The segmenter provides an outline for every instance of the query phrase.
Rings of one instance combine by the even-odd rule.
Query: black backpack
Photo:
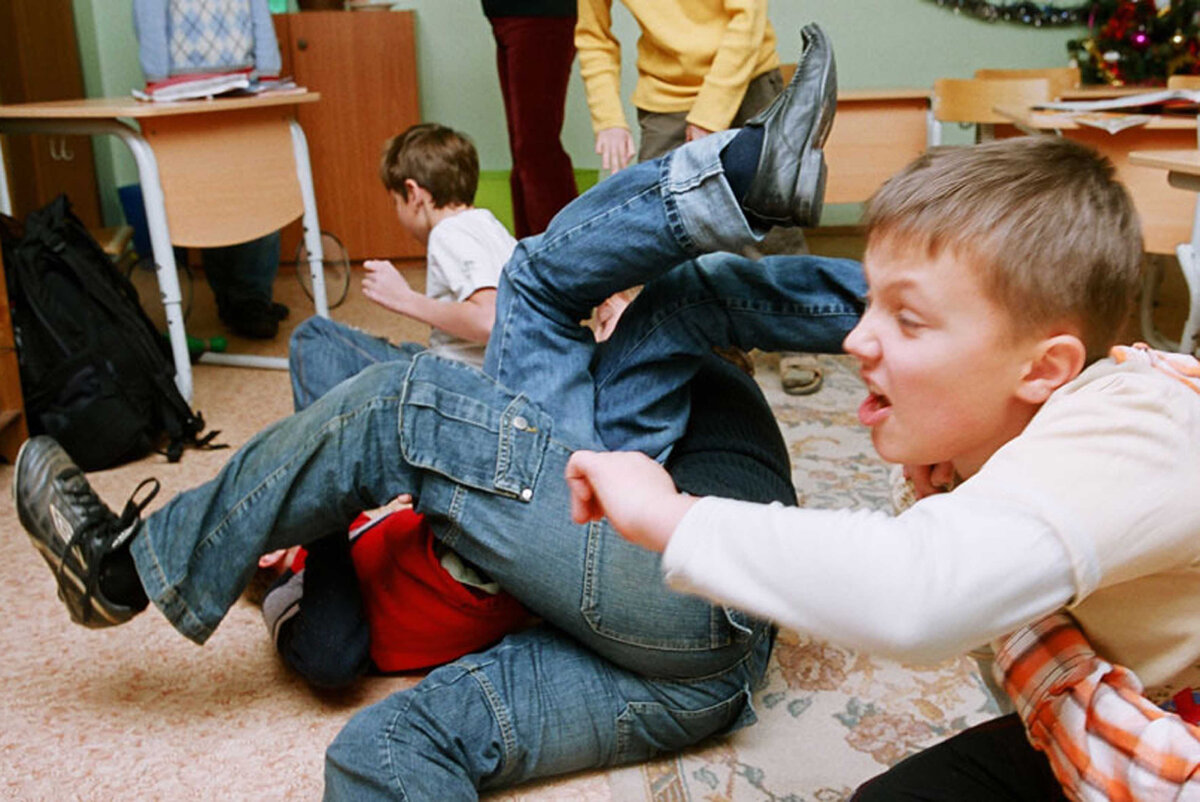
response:
[[[30,214],[25,223],[0,215],[0,234],[28,423],[32,434],[44,433],[55,437],[84,471],[98,470],[138,458],[166,440],[164,453],[172,463],[180,458],[185,444],[208,446],[216,431],[200,438],[204,419],[192,410],[177,389],[168,347],[138,303],[136,290],[71,211],[68,199],[61,195],[45,207]]]

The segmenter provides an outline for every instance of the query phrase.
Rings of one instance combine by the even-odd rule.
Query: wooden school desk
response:
[[[302,216],[316,313],[327,317],[319,227],[306,139],[292,112],[294,105],[319,101],[318,93],[297,92],[162,103],[137,101],[133,98],[106,98],[0,105],[0,133],[106,134],[118,137],[129,147],[137,166],[179,390],[189,402],[194,388],[181,307],[181,296],[172,246],[215,247],[248,241],[269,233]],[[228,354],[204,354],[201,362],[287,369],[285,359]],[[0,211],[11,215],[11,202],[4,172],[0,168]]]
[[[841,90],[838,94],[836,113],[830,134],[824,148],[828,168],[825,202],[832,204],[866,201],[880,185],[927,149],[930,90],[898,88]]]
[[[1178,343],[1168,340],[1157,333],[1148,314],[1148,304],[1142,305],[1142,331],[1155,347],[1177,350],[1186,353],[1195,353],[1198,345],[1196,340],[1200,327],[1200,264],[1197,260],[1197,251],[1200,247],[1200,204],[1194,213],[1190,239],[1177,245],[1176,252],[1189,294],[1189,308],[1185,323]],[[1171,151],[1134,151],[1129,154],[1130,163],[1137,166],[1167,172],[1167,181],[1172,187],[1193,193],[1200,193],[1200,150],[1193,148]]]
[[[1032,132],[1055,133],[1087,144],[1108,157],[1114,164],[1118,178],[1129,190],[1141,218],[1145,251],[1159,254],[1174,254],[1177,245],[1190,237],[1197,194],[1168,186],[1157,169],[1131,163],[1131,151],[1195,149],[1197,140],[1197,124],[1195,116],[1155,115],[1150,122],[1112,134],[1098,128],[1080,125],[1067,112],[998,107],[996,111],[1013,121],[1013,126],[996,126],[996,137],[1011,136]]]

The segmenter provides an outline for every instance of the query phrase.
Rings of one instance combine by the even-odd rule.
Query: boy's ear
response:
[[[1079,375],[1086,360],[1086,348],[1077,336],[1070,334],[1060,334],[1045,338],[1035,344],[1032,358],[1028,364],[1017,391],[1017,397],[1028,403],[1040,405],[1046,401],[1053,392]]]
[[[431,197],[430,193],[413,179],[408,178],[404,180],[405,190],[407,197],[410,201],[415,200],[419,202],[428,201]]]

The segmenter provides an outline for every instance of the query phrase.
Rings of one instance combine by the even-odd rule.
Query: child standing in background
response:
[[[461,133],[435,123],[422,123],[411,127],[388,142],[380,166],[380,180],[392,196],[400,225],[427,248],[426,293],[415,291],[389,260],[366,260],[363,295],[389,310],[432,326],[428,348],[437,354],[481,366],[485,346],[494,321],[496,288],[500,273],[517,243],[490,211],[473,207],[479,173],[478,155],[471,141]],[[298,326],[292,335],[289,354],[295,409],[303,409],[331,387],[371,365],[410,356],[424,346],[412,343],[396,346],[386,339],[328,319],[313,316]]]
[[[528,618],[521,606],[449,549],[437,544],[421,516],[403,509],[359,522],[349,532],[335,531],[309,545],[306,557],[288,566],[263,599],[264,621],[284,661],[315,686],[347,686],[372,665],[383,671],[408,670],[441,663],[490,643]],[[415,291],[389,260],[365,261],[364,296],[386,308],[432,326],[429,350],[479,366],[492,325],[499,274],[516,242],[490,211],[473,207],[479,172],[477,152],[467,136],[435,123],[422,123],[390,139],[380,164],[380,179],[392,196],[400,224],[427,248],[426,294]],[[326,318],[312,317],[300,324],[292,335],[289,363],[296,412],[302,410],[334,387],[372,364],[409,357],[423,347],[416,343],[394,344],[383,338]],[[263,556],[259,566],[268,570],[289,558],[279,551]]]

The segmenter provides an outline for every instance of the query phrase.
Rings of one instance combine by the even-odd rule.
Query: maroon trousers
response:
[[[512,162],[511,182],[515,235],[519,238],[543,232],[554,214],[577,195],[573,167],[560,139],[564,118],[567,87],[574,56],[574,17],[511,16],[490,18],[497,47],[497,63],[506,115]]]

